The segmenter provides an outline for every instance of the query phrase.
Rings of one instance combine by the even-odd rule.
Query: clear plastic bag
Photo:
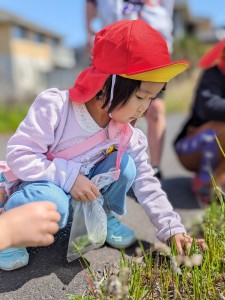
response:
[[[84,254],[91,250],[96,249],[100,247],[104,244],[106,238],[107,230],[107,218],[105,212],[103,208],[103,204],[104,200],[101,194],[95,201],[87,202],[78,202],[73,199],[72,204],[74,210],[68,248],[67,255],[68,263],[80,257],[80,253]],[[91,180],[98,188],[100,191],[108,186],[113,183],[118,176],[118,171],[113,170],[106,173],[99,174],[93,177]]]

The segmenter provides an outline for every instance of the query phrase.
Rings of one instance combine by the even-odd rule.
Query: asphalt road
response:
[[[17,299],[26,300],[55,299],[59,300],[68,299],[66,294],[70,294],[82,295],[88,285],[85,274],[89,273],[80,259],[68,264],[66,260],[67,244],[69,232],[69,227],[57,234],[55,243],[49,247],[29,249],[30,255],[30,262],[27,267],[11,272],[6,272],[0,271],[0,299],[7,300]],[[190,179],[192,174],[185,171],[179,164],[174,154],[172,147],[172,141],[184,120],[185,116],[176,114],[168,116],[167,121],[167,127],[166,140],[162,163],[162,168],[165,179],[162,181],[162,185],[175,209],[180,215],[183,222],[187,228],[197,219],[201,218],[202,212],[197,203],[190,189]],[[146,249],[155,241],[155,230],[141,206],[128,196],[127,201],[128,211],[127,215],[122,218],[124,222],[133,228]],[[97,250],[91,251],[85,256],[92,270],[101,272],[104,267],[110,267],[114,262],[118,262],[121,257],[120,251],[104,246]],[[4,159],[5,155],[5,146],[9,136],[0,136],[0,159]],[[143,120],[137,125],[145,132],[146,130],[146,124]],[[127,255],[133,255],[136,245],[126,250]]]

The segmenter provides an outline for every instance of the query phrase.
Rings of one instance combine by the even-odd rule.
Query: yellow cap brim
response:
[[[120,76],[126,78],[130,79],[143,81],[160,82],[167,82],[171,80],[173,78],[187,69],[189,65],[189,64],[185,62],[183,63],[178,63],[172,64],[168,66],[163,67],[145,72],[135,74],[131,75],[124,74],[120,74]]]

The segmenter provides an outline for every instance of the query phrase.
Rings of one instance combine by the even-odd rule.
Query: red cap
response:
[[[182,61],[171,63],[167,45],[161,34],[150,26],[145,22],[141,20],[124,20],[112,24],[104,28],[96,35],[94,43],[92,66],[84,70],[78,77],[73,88],[69,89],[70,99],[76,102],[87,102],[100,91],[106,80],[112,74],[119,75],[128,78],[146,81],[161,82],[166,82],[185,70],[188,66],[187,61]]]
[[[223,50],[225,46],[225,39],[224,39],[219,42],[211,49],[200,59],[199,64],[200,67],[203,68],[203,69],[212,67],[222,56]]]

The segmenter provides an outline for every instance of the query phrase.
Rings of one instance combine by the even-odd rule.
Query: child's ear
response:
[[[104,94],[103,90],[101,90],[97,93],[96,97],[98,101],[99,100],[103,98]]]

